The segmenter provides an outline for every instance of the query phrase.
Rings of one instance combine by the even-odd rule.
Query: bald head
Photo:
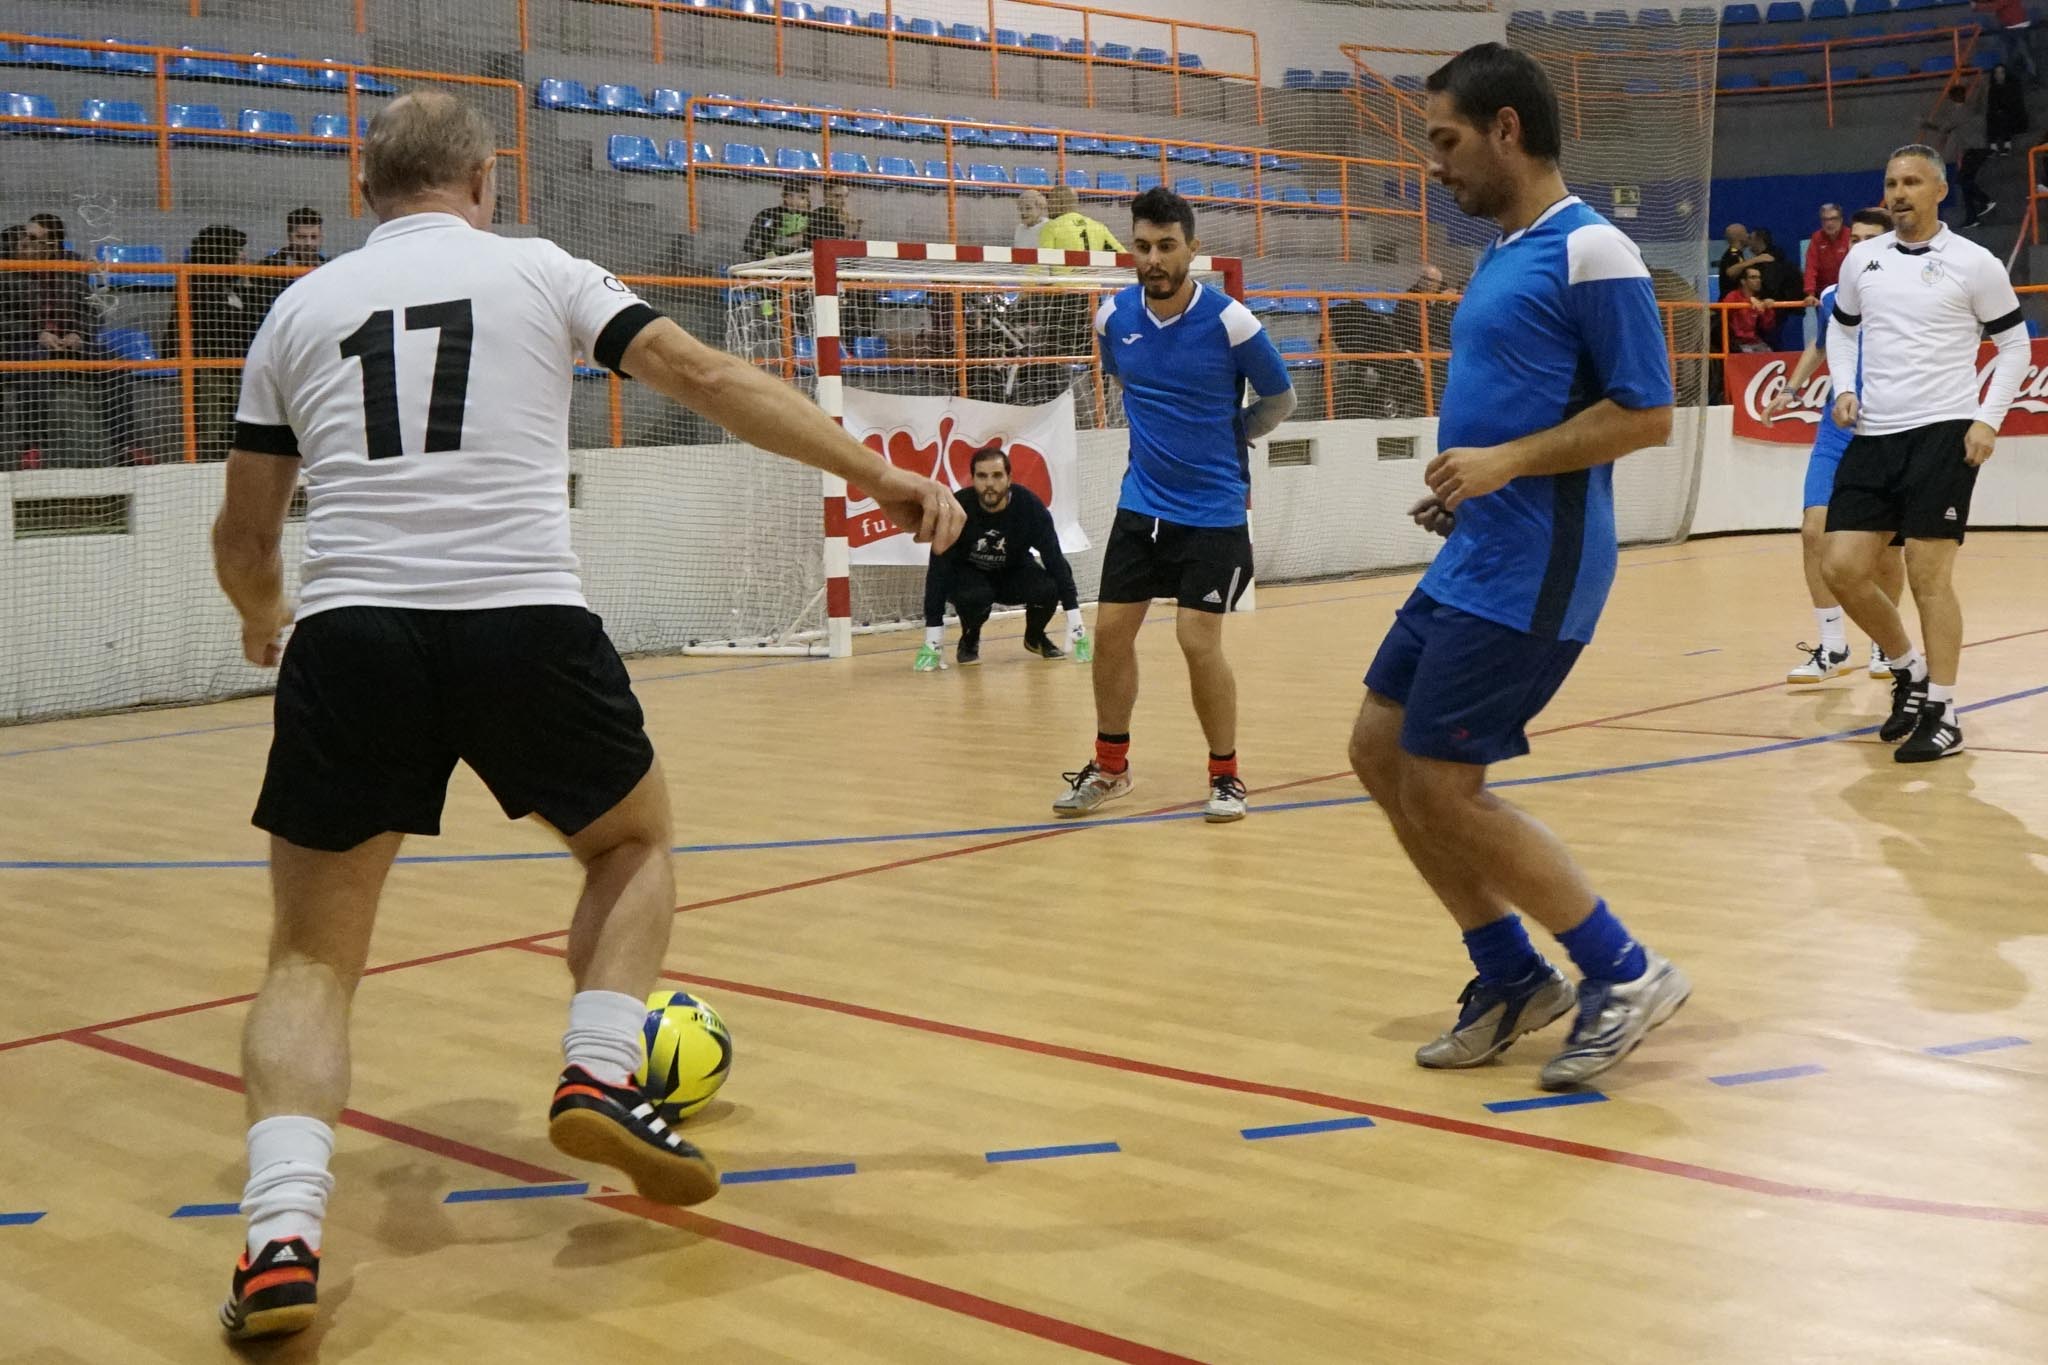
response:
[[[424,198],[481,197],[483,181],[495,157],[495,137],[489,124],[475,108],[446,91],[427,89],[408,94],[390,103],[372,120],[363,151],[362,185],[366,197],[382,217],[394,216],[392,211]]]

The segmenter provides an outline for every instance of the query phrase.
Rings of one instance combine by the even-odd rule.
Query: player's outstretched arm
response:
[[[274,668],[282,656],[281,634],[292,618],[284,599],[281,539],[292,494],[297,484],[301,463],[299,458],[232,449],[225,468],[226,494],[211,534],[217,580],[241,617],[243,654],[251,664]]]
[[[649,321],[627,348],[619,364],[622,372],[706,416],[745,442],[849,480],[869,492],[892,521],[938,552],[952,545],[964,524],[964,514],[950,490],[938,482],[903,471],[849,437],[830,417],[791,387],[742,359],[703,344],[668,318]]]

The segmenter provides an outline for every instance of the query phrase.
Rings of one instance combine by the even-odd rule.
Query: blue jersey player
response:
[[[1819,644],[1798,646],[1806,659],[1787,673],[1788,684],[1813,684],[1854,671],[1846,638],[1845,613],[1821,574],[1821,549],[1825,533],[1826,513],[1840,462],[1852,435],[1835,421],[1831,405],[1823,409],[1804,479],[1801,530],[1803,571],[1815,613]],[[1826,327],[1834,305],[1835,288],[1831,286],[1820,296],[1815,336],[1802,355],[1786,385],[1763,413],[1767,422],[1789,407],[1825,358]],[[1896,604],[1903,589],[1905,573],[1903,553],[1896,547],[1881,557],[1876,575],[1879,588]],[[1852,245],[1889,232],[1894,225],[1888,212],[1872,207],[1855,213],[1849,226]],[[1869,676],[1890,679],[1890,663],[1879,646],[1872,642]]]
[[[1267,434],[1292,412],[1295,398],[1283,359],[1259,322],[1243,304],[1189,276],[1196,248],[1193,208],[1177,193],[1155,186],[1133,201],[1132,248],[1138,282],[1105,301],[1094,318],[1103,371],[1120,383],[1129,430],[1129,461],[1101,569],[1093,674],[1098,733],[1093,757],[1067,780],[1052,809],[1063,818],[1084,815],[1130,791],[1129,732],[1137,691],[1136,637],[1153,598],[1177,601],[1176,635],[1188,665],[1193,701],[1209,750],[1209,789],[1204,818],[1216,823],[1243,819],[1247,797],[1237,769],[1235,679],[1222,650],[1222,623],[1251,581],[1252,559],[1248,522],[1249,443]]]
[[[1464,51],[1428,77],[1427,131],[1436,175],[1466,214],[1496,221],[1503,233],[1482,255],[1452,322],[1452,354],[1426,497],[1412,515],[1448,541],[1396,619],[1371,666],[1349,750],[1353,765],[1418,870],[1461,928],[1476,971],[1451,1028],[1416,1053],[1425,1068],[1476,1067],[1578,1005],[1566,1045],[1540,1072],[1544,1088],[1567,1089],[1603,1074],[1684,1003],[1691,986],[1677,967],[1635,942],[1550,830],[1486,789],[1487,765],[1528,752],[1525,727],[1554,694],[1594,633],[1617,563],[1610,464],[1669,437],[1673,394],[1664,336],[1648,272],[1632,242],[1566,189],[1559,170],[1560,127],[1556,95],[1540,67],[1526,54],[1489,42]],[[1517,908],[1559,938],[1583,978],[1577,989],[1531,945]]]

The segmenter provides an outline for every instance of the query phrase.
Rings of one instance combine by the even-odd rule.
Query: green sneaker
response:
[[[1077,663],[1088,663],[1092,661],[1092,637],[1083,632],[1077,631],[1070,638],[1069,651],[1072,659]]]
[[[929,644],[924,644],[919,647],[913,661],[913,670],[920,672],[937,671],[945,667],[939,649]]]

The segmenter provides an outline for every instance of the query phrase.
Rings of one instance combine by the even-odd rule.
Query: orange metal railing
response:
[[[1354,219],[1377,217],[1418,219],[1423,263],[1428,263],[1427,199],[1417,208],[1390,208],[1352,203],[1354,191],[1364,192],[1360,179],[1375,171],[1422,173],[1419,163],[1179,139],[1146,137],[1127,139],[1157,148],[1162,183],[1172,184],[1177,164],[1170,153],[1177,148],[1248,154],[1251,197],[1240,199],[1205,194],[1185,196],[1193,203],[1253,210],[1257,254],[1263,255],[1268,214],[1332,215],[1339,224],[1342,259],[1350,261]],[[819,170],[790,170],[756,166],[700,165],[693,154],[685,170],[690,230],[700,227],[700,176],[704,174],[794,176],[944,190],[947,208],[946,239],[958,237],[958,200],[961,192],[1014,191],[1034,187],[966,179],[957,174],[955,129],[1054,135],[1055,181],[1063,184],[1070,156],[1093,154],[1070,151],[1070,139],[1104,139],[1102,133],[982,121],[888,114],[889,122],[939,128],[943,134],[945,179],[832,169],[833,120],[881,117],[838,107],[693,96],[685,104],[685,138],[694,149],[702,123],[723,129],[729,125],[701,114],[706,107],[739,108],[818,117],[820,124]],[[1281,156],[1334,178],[1342,203],[1336,205],[1266,199],[1264,158]],[[1129,198],[1138,191],[1076,189],[1082,197]],[[873,136],[841,131],[836,136]]]
[[[1176,117],[1183,111],[1183,83],[1188,80],[1248,81],[1253,94],[1255,119],[1264,122],[1258,34],[1251,29],[1066,3],[1061,0],[987,0],[986,37],[968,38],[899,31],[894,0],[882,0],[886,28],[876,30],[792,16],[772,0],[764,13],[743,12],[672,0],[602,0],[607,4],[646,9],[650,23],[649,51],[653,61],[665,62],[664,15],[687,15],[773,26],[776,75],[785,75],[787,35],[792,29],[877,38],[883,42],[887,86],[898,86],[898,44],[924,45],[988,51],[991,96],[1001,97],[1001,59],[1005,54],[1083,65],[1086,106],[1096,106],[1096,69],[1154,71],[1171,77]],[[998,5],[1027,7],[1080,15],[1085,51],[1073,53],[997,41]],[[1093,38],[1096,22],[1105,20],[1123,24],[1151,25],[1165,30],[1167,63],[1100,56]],[[1180,66],[1180,37],[1183,32],[1208,32],[1245,40],[1251,53],[1249,70]],[[530,30],[528,0],[516,0],[521,51],[527,48]]]
[[[138,123],[27,115],[0,115],[0,127],[58,128],[83,132],[140,132],[154,135],[159,211],[173,208],[171,148],[174,140],[184,144],[246,145],[252,142],[287,149],[313,150],[341,146],[344,139],[328,139],[299,134],[173,127],[168,124],[169,63],[195,53],[176,47],[82,40],[0,32],[0,41],[147,55],[153,59],[152,90],[154,121]],[[514,145],[497,149],[499,160],[517,164],[517,221],[530,222],[526,90],[520,81],[435,71],[344,62],[295,59],[256,54],[206,52],[208,59],[319,71],[346,72],[344,95],[348,133],[345,144],[350,215],[360,216],[360,93],[356,87],[357,74],[498,89],[508,93],[513,107]]]

